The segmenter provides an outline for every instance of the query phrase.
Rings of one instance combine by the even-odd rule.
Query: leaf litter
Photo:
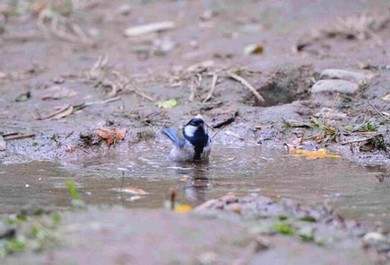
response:
[[[101,128],[96,131],[96,134],[104,140],[105,140],[108,146],[110,146],[117,143],[119,141],[124,139],[126,134],[126,128],[118,129],[113,129],[113,130],[105,128]]]

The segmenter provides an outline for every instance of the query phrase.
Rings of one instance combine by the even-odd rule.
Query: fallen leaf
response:
[[[264,47],[260,45],[256,44],[252,44],[247,46],[246,46],[244,50],[244,54],[246,55],[259,54],[263,53],[264,49]]]
[[[54,100],[63,98],[72,97],[77,95],[77,92],[74,90],[63,87],[56,85],[57,86],[53,86],[48,89],[46,94],[42,97],[42,101],[43,100],[53,99]]]
[[[159,108],[167,109],[172,108],[178,105],[180,103],[175,99],[170,99],[166,101],[158,102],[157,104]]]
[[[28,100],[30,97],[31,99],[31,93],[32,92],[29,91],[25,92],[16,97],[15,102],[24,102]]]
[[[192,210],[192,207],[190,205],[184,204],[179,204],[181,205],[177,205],[175,208],[175,212],[184,213],[188,212]]]
[[[114,144],[119,140],[123,140],[125,136],[126,132],[126,128],[123,128],[119,130],[113,130],[102,128],[103,129],[98,129],[96,132],[96,134],[106,141],[109,147],[110,146]]]
[[[382,98],[382,99],[386,101],[390,101],[390,94],[387,94],[387,95]]]
[[[288,149],[291,155],[296,156],[300,156],[304,157],[308,160],[320,159],[327,158],[340,158],[340,155],[336,154],[332,154],[327,152],[327,150],[322,148],[317,150],[303,150],[297,149],[294,147]]]
[[[189,176],[188,175],[184,175],[180,177],[180,181],[182,182],[186,182],[189,178]]]
[[[142,189],[137,188],[133,187],[129,186],[131,187],[126,187],[122,189],[121,188],[122,192],[131,194],[132,195],[147,195],[148,193]]]
[[[175,23],[171,21],[161,21],[163,22],[159,22],[148,24],[142,25],[128,28],[125,30],[124,35],[128,37],[134,37],[142,35],[156,32],[160,32],[175,28]]]

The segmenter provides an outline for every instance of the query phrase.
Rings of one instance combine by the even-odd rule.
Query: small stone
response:
[[[213,252],[209,251],[211,252],[206,252],[201,254],[198,256],[198,260],[200,264],[216,264],[216,263],[218,259],[218,255],[214,252]]]
[[[125,5],[121,5],[118,9],[118,13],[121,15],[126,16],[130,14],[132,9],[130,5],[124,4]]]
[[[320,75],[320,79],[338,79],[352,82],[360,84],[360,83],[365,82],[369,79],[366,75],[361,73],[355,72],[339,69],[326,69],[322,71]]]
[[[390,251],[390,242],[383,234],[376,232],[368,232],[362,239],[363,243],[365,247],[370,247],[374,248],[379,252],[386,252]]]
[[[0,135],[0,151],[5,151],[7,146],[5,141],[3,137]]]
[[[5,223],[1,221],[0,222],[0,239],[9,238],[15,237],[16,231],[13,227],[11,227]]]
[[[101,35],[101,31],[97,28],[89,28],[87,32],[90,37],[95,37],[95,38],[100,36]]]
[[[331,92],[336,92],[344,94],[355,94],[359,89],[359,84],[348,81],[342,80],[333,79],[335,80],[321,80],[317,82],[312,86],[311,91],[312,93]]]

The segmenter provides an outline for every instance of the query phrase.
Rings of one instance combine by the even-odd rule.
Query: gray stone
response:
[[[341,69],[326,69],[322,71],[320,75],[320,79],[337,79],[349,81],[354,82],[359,84],[368,80],[370,78],[364,74],[356,72],[349,71]]]
[[[331,92],[336,92],[344,94],[355,94],[359,89],[359,84],[348,81],[342,80],[333,79],[331,80],[321,80],[317,82],[312,86],[311,91],[312,93]]]
[[[5,151],[6,149],[6,143],[3,137],[0,135],[0,151]]]

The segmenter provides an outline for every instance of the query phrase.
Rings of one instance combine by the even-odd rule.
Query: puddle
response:
[[[63,209],[69,207],[70,199],[65,183],[69,178],[74,180],[84,200],[90,204],[123,205],[127,207],[162,208],[164,200],[170,188],[178,187],[178,201],[195,206],[207,200],[232,192],[238,195],[253,193],[274,197],[287,197],[306,204],[327,202],[345,216],[365,222],[380,222],[390,228],[390,186],[379,182],[368,169],[353,164],[345,160],[331,159],[308,161],[303,158],[291,157],[278,153],[263,153],[260,147],[229,148],[215,145],[210,163],[201,165],[187,164],[176,164],[166,160],[164,154],[168,150],[159,150],[152,152],[148,149],[137,152],[142,156],[131,156],[120,154],[110,154],[103,157],[80,161],[76,164],[62,165],[46,162],[34,162],[23,164],[0,165],[0,213],[10,213],[18,211],[23,205],[34,203],[50,209]],[[128,193],[118,192],[121,188],[131,187],[145,190],[148,194],[135,197]],[[126,168],[125,173],[117,168]]]

